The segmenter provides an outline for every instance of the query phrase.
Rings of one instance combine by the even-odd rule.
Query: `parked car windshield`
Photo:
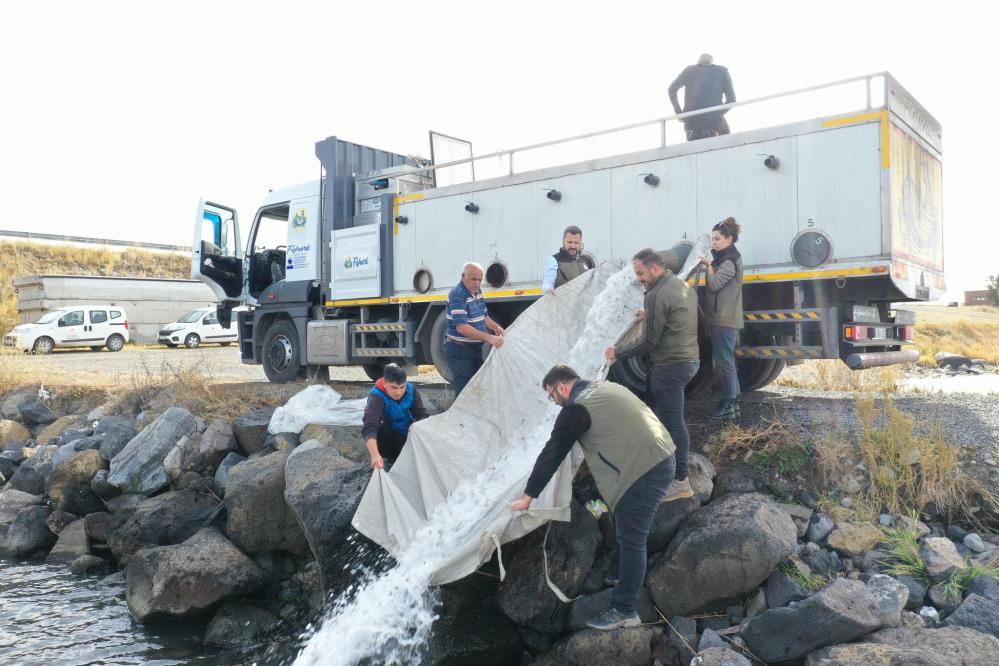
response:
[[[66,312],[63,311],[53,311],[45,314],[40,317],[35,323],[40,324],[46,324],[56,320]]]
[[[189,312],[179,319],[177,321],[180,323],[192,323],[196,322],[204,315],[205,311],[203,310],[194,310]]]

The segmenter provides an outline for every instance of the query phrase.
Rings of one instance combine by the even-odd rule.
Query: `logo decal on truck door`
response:
[[[304,232],[307,222],[307,214],[305,208],[297,208],[291,222],[291,229],[296,232]]]
[[[369,255],[347,255],[344,259],[344,269],[348,271],[368,266],[369,264]]]

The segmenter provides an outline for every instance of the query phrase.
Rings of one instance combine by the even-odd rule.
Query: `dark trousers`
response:
[[[444,349],[444,354],[453,375],[452,385],[456,399],[471,379],[482,365],[482,343],[461,343],[446,341]]]
[[[651,469],[633,484],[619,501],[614,511],[614,518],[618,555],[618,582],[612,593],[612,604],[621,613],[630,614],[635,612],[640,590],[645,580],[647,561],[647,540],[653,519],[660,502],[666,494],[674,477],[675,460],[672,456]]]
[[[690,439],[684,416],[685,402],[685,387],[699,370],[699,360],[695,360],[658,364],[653,367],[650,379],[650,391],[653,397],[655,412],[669,433],[676,448],[675,479],[680,480],[686,479],[688,474],[688,456],[690,445]]]
[[[687,141],[693,141],[718,136],[730,134],[730,130],[726,120],[723,117],[714,124],[706,127],[697,127],[695,126],[685,130],[685,133]]]
[[[736,400],[740,393],[740,386],[738,378],[734,352],[738,336],[738,329],[715,325],[711,325],[710,332],[714,370],[718,378],[720,392],[723,399]]]
[[[400,454],[408,438],[408,433],[400,433],[392,428],[388,421],[384,421],[379,428],[377,435],[377,447],[380,455],[385,459],[386,463],[394,462]]]

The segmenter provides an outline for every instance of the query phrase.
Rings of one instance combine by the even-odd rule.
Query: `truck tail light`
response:
[[[914,339],[914,326],[904,326],[899,328],[899,335],[900,339],[910,342]]]
[[[864,340],[868,339],[868,327],[862,326],[851,325],[844,328],[844,337],[848,340]]]

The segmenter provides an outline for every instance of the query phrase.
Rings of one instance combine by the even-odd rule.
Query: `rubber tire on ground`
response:
[[[191,333],[186,336],[184,343],[185,347],[192,349],[196,348],[200,345],[201,341],[199,336],[195,333]]]
[[[381,360],[376,362],[363,364],[363,368],[365,373],[372,382],[382,378],[385,366],[390,362],[386,360]]]
[[[624,386],[644,400],[648,401],[648,370],[646,361],[634,357],[617,362],[612,365],[608,374],[609,379]],[[705,337],[699,337],[699,347],[700,365],[698,371],[685,387],[685,399],[692,399],[697,398],[711,388],[715,382],[712,365],[710,343],[710,339]]]
[[[444,344],[447,328],[447,318],[443,309],[435,320],[430,332],[429,338],[423,341],[424,349],[424,358],[430,361],[436,368],[438,372],[447,382],[451,383],[454,376],[444,355]]]
[[[112,334],[107,340],[105,345],[110,352],[119,352],[125,347],[125,340],[120,334]]]
[[[267,331],[264,337],[261,354],[264,372],[270,382],[275,383],[287,383],[292,382],[299,378],[302,369],[301,362],[301,348],[296,328],[293,322],[286,320],[281,320],[273,324]]]
[[[755,390],[761,389],[774,382],[780,375],[783,370],[787,365],[786,360],[780,360],[775,364],[771,373],[757,386]]]
[[[37,339],[33,344],[32,349],[32,353],[45,355],[52,352],[54,348],[54,342],[51,338],[43,336]]]

